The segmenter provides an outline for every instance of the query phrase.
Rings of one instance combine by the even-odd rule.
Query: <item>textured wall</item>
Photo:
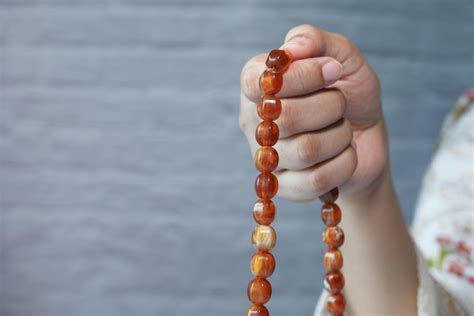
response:
[[[458,95],[474,81],[472,71],[473,5],[471,1],[411,0],[389,1],[348,0],[339,1],[281,0],[85,0],[0,0],[0,81],[1,289],[0,312],[1,316],[241,315],[246,306],[245,288],[250,276],[247,263],[252,250],[248,236],[253,226],[250,210],[254,197],[251,185],[256,174],[244,139],[237,126],[240,68],[248,57],[278,46],[289,27],[308,22],[343,34],[354,40],[379,72],[384,90],[384,105],[388,121],[395,178],[407,220],[411,219],[418,188],[443,118]],[[280,213],[275,226],[280,236],[277,248],[278,271],[272,279],[275,294],[269,306],[275,315],[310,315],[320,290],[322,272],[318,204],[296,204],[278,200]]]

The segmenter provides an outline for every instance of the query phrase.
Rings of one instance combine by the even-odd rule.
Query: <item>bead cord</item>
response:
[[[260,173],[255,180],[255,192],[260,199],[256,201],[253,210],[253,217],[257,224],[252,234],[252,242],[257,249],[250,261],[250,269],[255,278],[249,282],[247,290],[248,298],[252,304],[247,311],[247,316],[270,316],[269,310],[264,306],[270,299],[272,292],[271,284],[267,279],[274,273],[276,262],[270,251],[276,244],[276,231],[270,226],[276,217],[276,207],[271,199],[278,193],[278,179],[272,172],[277,168],[279,160],[278,152],[272,147],[277,143],[279,136],[279,127],[274,121],[280,116],[282,107],[280,99],[276,95],[281,89],[283,85],[283,74],[291,64],[292,58],[290,54],[283,50],[272,50],[267,57],[266,64],[267,68],[262,74],[259,80],[259,84],[262,94],[257,103],[257,112],[262,121],[257,127],[255,135],[257,143],[261,146],[255,154],[255,166]],[[323,257],[323,264],[327,271],[324,280],[324,288],[330,293],[327,303],[327,310],[333,316],[340,316],[344,314],[346,302],[342,292],[345,281],[341,269],[343,265],[343,257],[339,248],[344,242],[344,232],[338,225],[342,218],[341,210],[335,202],[340,194],[337,187],[319,197],[323,204],[321,211],[321,218],[326,227],[323,233],[323,241],[329,246]]]
[[[341,269],[343,265],[343,257],[339,248],[344,242],[344,231],[337,225],[340,223],[342,216],[341,210],[335,202],[339,195],[338,188],[335,188],[319,197],[323,204],[321,210],[321,218],[326,227],[322,237],[323,241],[328,247],[323,257],[323,264],[327,272],[324,278],[324,289],[329,292],[329,295],[326,306],[329,313],[333,316],[340,316],[344,314],[346,302],[342,292],[345,282]]]
[[[276,206],[271,199],[278,193],[278,179],[272,172],[277,168],[279,161],[278,152],[272,147],[277,143],[279,136],[279,126],[274,122],[281,114],[281,102],[277,94],[283,86],[283,73],[289,68],[292,58],[285,50],[273,50],[269,53],[266,63],[267,68],[262,74],[259,80],[259,84],[262,94],[257,103],[257,113],[262,120],[256,129],[255,135],[257,143],[261,146],[255,153],[255,167],[260,172],[255,181],[255,192],[259,198],[253,206],[253,217],[258,225],[253,229],[251,240],[257,249],[250,261],[250,269],[255,278],[248,283],[247,294],[252,305],[247,309],[247,316],[270,316],[269,310],[264,306],[270,299],[272,292],[271,284],[267,279],[274,273],[276,262],[270,251],[276,244],[276,232],[271,225],[276,215]]]

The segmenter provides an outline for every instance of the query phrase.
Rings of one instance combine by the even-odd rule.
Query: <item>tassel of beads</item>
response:
[[[272,50],[269,54],[266,62],[267,68],[261,76],[259,82],[262,93],[257,105],[257,112],[262,121],[256,128],[256,140],[260,146],[255,155],[255,166],[260,172],[255,181],[255,191],[259,198],[253,207],[253,216],[258,225],[253,231],[251,240],[257,249],[250,262],[250,269],[255,278],[249,282],[247,292],[249,300],[253,305],[248,308],[247,316],[266,316],[270,315],[268,310],[264,305],[270,300],[272,292],[271,284],[267,279],[272,275],[275,269],[276,262],[270,251],[276,244],[276,232],[270,225],[274,220],[276,213],[276,207],[271,199],[278,193],[278,179],[272,172],[277,168],[279,160],[278,152],[273,147],[279,139],[279,128],[274,121],[281,115],[281,101],[276,95],[281,89],[283,85],[283,73],[291,63],[291,58],[288,53],[283,50]]]
[[[321,218],[326,227],[323,233],[323,241],[328,247],[323,257],[323,264],[327,271],[324,280],[324,287],[330,293],[327,303],[328,312],[333,316],[342,316],[345,310],[346,302],[342,292],[345,283],[343,274],[340,271],[343,265],[343,257],[339,247],[341,247],[344,241],[344,232],[338,225],[342,218],[341,210],[335,202],[339,194],[337,187],[320,197],[321,201],[324,203],[321,210]]]

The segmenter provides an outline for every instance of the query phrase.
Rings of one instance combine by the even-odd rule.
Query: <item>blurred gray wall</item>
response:
[[[1,215],[1,291],[0,312],[2,316],[49,316],[242,315],[248,304],[245,292],[250,275],[247,264],[252,251],[249,237],[253,224],[250,211],[254,198],[252,185],[255,174],[245,140],[238,130],[239,71],[249,57],[279,46],[288,28],[307,22],[343,34],[354,40],[377,70],[383,85],[383,100],[389,128],[395,178],[407,221],[411,218],[422,175],[428,163],[442,119],[459,94],[474,82],[472,69],[473,9],[472,1],[410,0],[389,1],[347,0],[340,1],[226,0],[87,0],[0,0],[1,151],[0,155]],[[275,225],[280,238],[275,251],[279,267],[272,280],[275,295],[269,305],[272,315],[310,315],[320,291],[322,278],[319,203],[296,204],[278,200],[279,217]]]

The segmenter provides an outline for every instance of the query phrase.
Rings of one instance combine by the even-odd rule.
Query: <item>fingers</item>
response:
[[[345,37],[339,34],[333,33],[308,25],[300,25],[291,29],[287,34],[285,38],[285,44],[283,44],[281,48],[289,51],[295,60],[296,60],[314,57],[327,56],[331,57],[343,63],[355,53],[357,52],[356,47]]]
[[[288,170],[278,173],[279,189],[278,195],[292,200],[301,201],[309,201],[317,198],[322,194],[332,189],[332,188],[341,186],[350,179],[356,168],[357,164],[357,156],[354,148],[349,146],[340,154],[332,159],[315,166],[302,170],[292,171],[294,170]]]
[[[279,140],[275,147],[279,154],[279,169],[302,170],[336,156],[345,150],[350,144],[352,140],[352,130],[349,121],[345,120],[341,120],[327,128],[310,133],[301,134],[288,138]]]
[[[338,89],[327,89],[322,91],[301,97],[290,98],[282,99],[282,112],[280,116],[276,121],[280,129],[280,138],[285,138],[297,134],[305,132],[314,131],[328,126],[340,120],[344,114],[346,106],[344,95]]]
[[[306,95],[319,90],[332,84],[339,79],[343,72],[342,65],[335,59],[328,57],[318,57],[294,61],[283,75],[284,84],[282,89],[277,95],[281,97],[286,97]],[[241,76],[241,83],[242,91],[249,100],[256,102],[261,94],[259,86],[259,77],[266,68],[265,63],[266,55],[260,55],[250,60],[244,67]]]
[[[281,99],[282,107],[281,115],[276,121],[280,131],[280,139],[305,132],[309,132],[324,128],[340,120],[345,113],[346,103],[344,96],[338,89],[326,89],[316,93],[301,97]],[[261,120],[257,114],[256,105],[242,96],[240,118],[239,116],[241,130],[250,137],[254,138],[255,129]]]

